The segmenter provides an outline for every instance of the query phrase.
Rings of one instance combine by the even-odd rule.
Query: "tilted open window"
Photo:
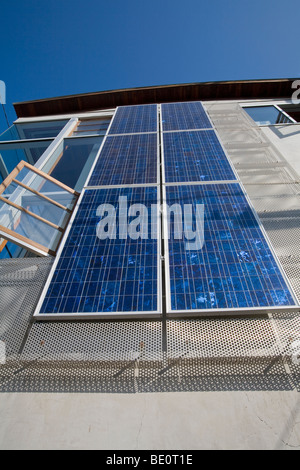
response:
[[[46,256],[55,255],[62,237],[78,198],[79,193],[52,177],[24,161],[21,161],[0,186],[0,238],[0,251],[8,240],[36,254]]]

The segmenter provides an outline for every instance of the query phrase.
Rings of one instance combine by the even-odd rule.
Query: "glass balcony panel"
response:
[[[71,193],[65,190],[58,185],[35,173],[25,167],[20,172],[15,178],[17,180],[37,191],[42,194],[59,203],[65,207],[71,209],[76,201],[76,197]]]
[[[38,195],[26,189],[14,182],[12,182],[7,189],[3,192],[2,196],[5,197],[7,196],[10,201],[49,221],[56,225],[60,227],[64,227],[66,220],[66,215],[68,215],[65,210],[59,207]]]
[[[47,248],[54,250],[57,248],[61,233],[56,230],[56,229],[26,213],[9,205],[4,202],[0,201],[0,225],[10,230],[19,235]],[[0,226],[0,233],[2,228]]]
[[[0,183],[7,177],[18,164],[22,160],[34,165],[52,142],[51,140],[47,140],[49,141],[26,142],[15,144],[14,143],[0,144]]]
[[[42,168],[41,168],[43,172],[47,173],[64,184],[80,192],[84,185],[101,145],[103,138],[101,137],[83,138],[82,139],[76,138],[66,138],[63,142],[52,155]]]

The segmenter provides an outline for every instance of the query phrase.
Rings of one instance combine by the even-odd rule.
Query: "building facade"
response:
[[[300,105],[293,97],[293,80],[199,84],[118,91],[15,104],[19,119],[0,138],[0,171],[1,177],[0,236],[1,343],[5,345],[6,365],[2,366],[3,386],[19,380],[24,388],[35,389],[41,371],[57,370],[64,364],[64,381],[76,364],[86,387],[90,379],[105,379],[108,389],[125,378],[122,386],[145,391],[161,377],[178,386],[178,366],[188,381],[213,369],[215,377],[223,373],[219,364],[247,360],[262,372],[274,358],[280,358],[283,370],[298,378],[300,287],[299,277],[300,193],[299,125]],[[29,364],[27,372],[14,376],[20,362]],[[44,389],[53,388],[53,378],[49,377]],[[103,368],[95,375],[95,363]]]

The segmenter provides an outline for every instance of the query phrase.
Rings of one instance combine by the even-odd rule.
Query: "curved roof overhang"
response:
[[[294,90],[291,86],[296,79],[274,79],[231,81],[208,82],[184,84],[156,86],[135,88],[114,90],[88,93],[44,99],[14,103],[14,107],[18,117],[33,117],[63,114],[79,113],[114,108],[118,106],[185,101],[194,101],[199,100],[203,101],[216,100],[251,99],[264,99],[291,98]]]

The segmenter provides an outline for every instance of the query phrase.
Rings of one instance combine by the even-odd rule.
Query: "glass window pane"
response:
[[[5,243],[5,247],[4,245],[1,252],[0,250],[0,259],[16,258],[20,256],[22,252],[23,254],[25,250],[21,247],[11,242],[7,241],[3,239],[0,239],[0,247],[3,242]]]
[[[110,123],[110,119],[85,119],[87,120],[82,120],[80,121],[80,125],[89,125],[91,124],[96,125],[100,125],[104,124],[107,125]]]
[[[35,190],[50,198],[68,208],[72,208],[76,199],[74,195],[67,191],[62,188],[56,184],[33,172],[25,167],[21,171],[16,177],[15,179],[25,184]]]
[[[283,123],[288,123],[293,122],[289,118],[279,111],[276,107],[272,106],[257,106],[255,107],[245,107],[244,109],[255,122],[259,125],[271,125]]]
[[[3,192],[2,196],[9,196],[9,200],[20,206],[45,219],[61,227],[65,226],[66,217],[67,213],[62,209],[41,197],[24,188],[16,183],[12,182],[7,189]]]
[[[0,182],[2,182],[12,171],[18,164],[22,160],[34,165],[52,142],[53,141],[42,141],[26,143],[27,142],[15,144],[14,143],[0,144]]]
[[[82,136],[87,135],[105,135],[106,132],[108,128],[110,121],[110,119],[96,119],[92,120],[86,120],[80,121],[76,129],[73,133],[73,136],[82,135]]]
[[[20,140],[20,138],[19,134],[15,125],[13,125],[3,133],[0,136],[0,141],[7,141]]]
[[[102,137],[94,137],[92,138],[77,138],[73,139],[71,138],[65,139],[62,145],[54,153],[44,166],[42,170],[61,182],[77,191],[81,191],[89,173],[103,139]]]
[[[21,211],[10,206],[0,200],[0,224],[16,233],[53,250],[57,248],[58,243],[61,233],[54,228]]]
[[[97,131],[90,129],[86,129],[88,130],[80,131],[76,131],[72,134],[74,137],[79,136],[79,137],[88,136],[104,136],[106,132],[106,130],[95,130]]]
[[[0,136],[0,141],[8,141],[28,139],[51,138],[56,137],[63,128],[68,122],[70,120],[63,120],[59,121],[49,121],[32,123],[16,124],[12,126]]]

